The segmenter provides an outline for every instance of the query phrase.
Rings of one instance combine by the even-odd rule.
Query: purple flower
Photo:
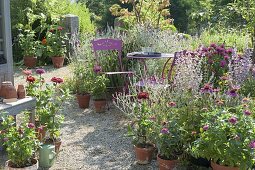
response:
[[[218,46],[214,43],[213,43],[209,46],[215,48]]]
[[[253,149],[255,148],[255,140],[254,140],[250,142],[249,147]]]
[[[226,93],[230,96],[233,97],[237,97],[238,95],[237,91],[239,90],[236,88],[234,88],[230,90]]]
[[[3,137],[3,141],[6,142],[9,140],[6,136],[4,139]]]
[[[97,73],[101,72],[102,71],[102,67],[98,65],[95,65],[93,69],[94,72]]]
[[[167,128],[163,128],[162,130],[161,128],[161,133],[164,134],[169,134],[169,130]]]
[[[32,123],[28,123],[27,127],[32,129],[33,128],[36,126]]]
[[[231,48],[230,48],[226,50],[226,53],[231,54],[233,53],[233,49]]]
[[[220,63],[220,67],[223,67],[221,68],[225,67],[226,63],[227,64],[225,60],[221,60]]]
[[[224,57],[225,60],[228,60],[229,58],[228,54],[227,56],[226,54]]]
[[[229,117],[229,122],[232,124],[236,124],[237,122],[237,118],[235,117],[231,117],[230,119]]]
[[[209,125],[204,125],[203,128],[204,131],[207,131],[209,129]]]
[[[40,75],[45,73],[45,70],[40,68],[41,69],[36,69],[36,74],[40,74]]]
[[[206,83],[202,89],[201,87],[201,92],[204,93],[212,93],[213,91],[213,89],[211,85],[207,83],[207,85]]]
[[[252,114],[249,110],[244,110],[244,114],[248,116]]]

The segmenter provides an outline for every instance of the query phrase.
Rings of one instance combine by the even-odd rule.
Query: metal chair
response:
[[[102,70],[102,72],[109,76],[112,75],[121,75],[122,78],[123,76],[124,83],[124,87],[123,87],[125,90],[126,91],[128,87],[128,76],[132,75],[135,73],[131,71],[124,71],[124,69],[122,57],[122,41],[123,40],[106,38],[107,39],[99,39],[93,40],[91,41],[92,45],[92,47],[95,57],[95,61],[97,65],[100,65],[100,61],[98,53],[100,51],[117,51],[118,57],[118,65],[119,67],[117,71],[106,71]],[[117,87],[107,87],[110,88],[119,88]],[[105,55],[104,57],[106,57]],[[113,78],[112,80],[114,80]]]

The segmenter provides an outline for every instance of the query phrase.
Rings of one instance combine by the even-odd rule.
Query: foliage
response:
[[[2,114],[1,117],[2,121],[0,126],[2,129],[1,128],[0,138],[2,138],[4,142],[4,146],[6,146],[6,150],[8,155],[9,160],[12,162],[16,169],[17,168],[21,168],[29,166],[33,165],[32,160],[32,159],[36,151],[39,147],[39,142],[36,136],[35,127],[34,123],[29,123],[28,115],[25,117],[20,126],[16,127],[15,124],[15,120],[13,116],[7,116]]]
[[[92,95],[95,101],[96,100],[101,99],[105,99],[106,97],[107,84],[109,81],[109,80],[106,76],[105,74],[98,73],[94,73],[94,78],[92,91]]]
[[[254,163],[253,154],[253,150],[254,146],[252,144],[255,136],[255,132],[254,130],[255,126],[253,117],[249,114],[254,111],[249,109],[253,103],[253,100],[243,105],[238,105],[231,107],[224,107],[219,109],[215,109],[210,112],[206,112],[202,114],[203,118],[201,125],[201,132],[200,136],[192,145],[192,150],[196,157],[204,157],[208,159],[212,159],[213,162],[232,167],[236,166],[242,169],[251,168]],[[239,155],[234,157],[231,155]]]
[[[56,25],[52,25],[48,31],[47,30],[46,37],[46,43],[45,43],[48,56],[52,57],[65,56],[65,54],[67,51],[66,43],[68,42],[68,38],[66,33],[64,32],[63,27]]]
[[[144,1],[145,0],[140,1],[136,1],[120,0],[122,4],[129,4],[133,7],[132,8],[130,12],[128,8],[122,8],[119,4],[115,4],[108,9],[112,12],[112,15],[116,16],[120,16],[120,19],[126,24],[128,28],[136,24],[149,24],[155,28],[170,29],[175,29],[175,27],[169,26],[172,24],[172,20],[168,18],[170,14],[168,7],[170,6],[170,2],[167,0],[158,0],[154,1],[150,0]]]

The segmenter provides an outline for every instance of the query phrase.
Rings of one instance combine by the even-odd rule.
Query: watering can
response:
[[[55,150],[55,145],[45,144],[44,144],[40,146],[39,153],[39,166],[42,168],[50,168],[53,164],[55,160],[56,155]]]

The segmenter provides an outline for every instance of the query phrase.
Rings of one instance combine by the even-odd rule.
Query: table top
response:
[[[128,53],[127,56],[127,58],[140,59],[154,59],[169,58],[174,58],[174,53],[159,53],[153,52],[149,53],[139,52],[131,52],[133,53]]]
[[[29,110],[30,109],[34,109],[36,105],[36,98],[31,97],[27,96],[27,97],[23,99],[19,99],[15,102],[7,103],[0,103],[0,112],[3,111],[8,111],[9,113],[9,114],[13,115],[17,114],[17,113],[27,109]]]

